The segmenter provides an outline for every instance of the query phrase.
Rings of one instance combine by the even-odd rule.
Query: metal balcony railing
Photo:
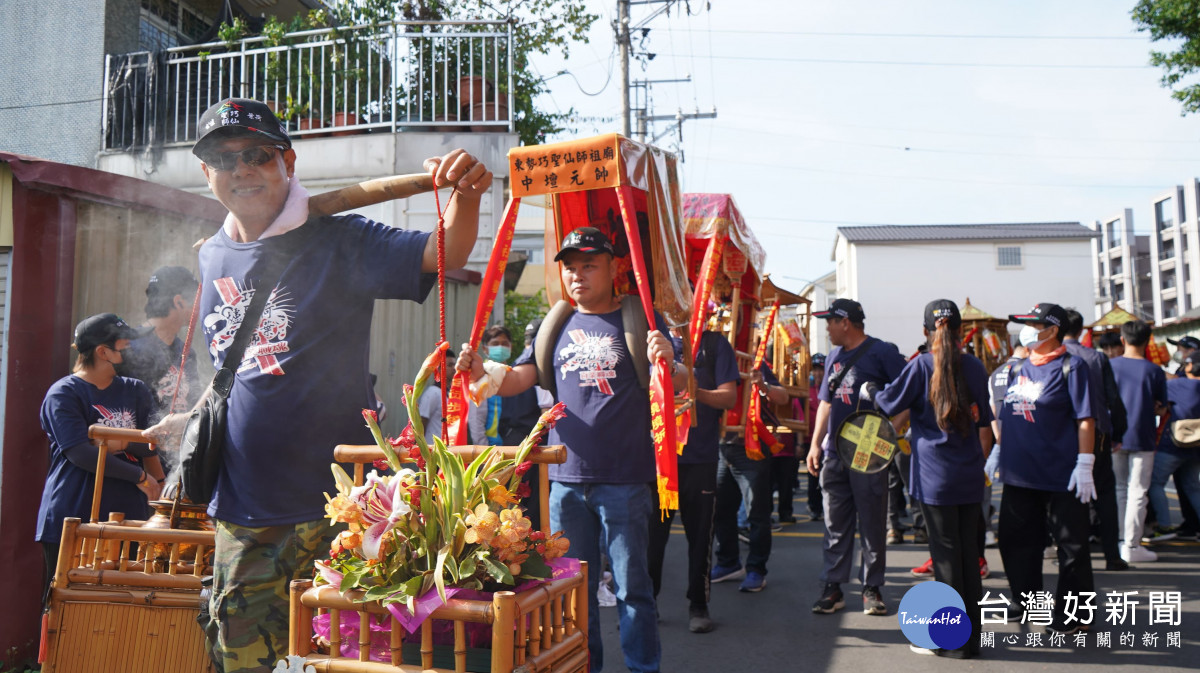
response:
[[[105,150],[126,151],[153,146],[187,145],[195,140],[197,119],[209,106],[226,97],[254,98],[271,104],[294,137],[375,131],[513,131],[513,32],[511,23],[459,21],[455,22],[395,22],[379,26],[311,30],[288,34],[276,44],[257,36],[228,45],[222,42],[137,53],[106,56],[103,132]]]

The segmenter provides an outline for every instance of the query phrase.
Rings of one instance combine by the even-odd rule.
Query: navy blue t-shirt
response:
[[[199,252],[202,287],[200,313],[206,346],[215,366],[220,367],[258,285],[262,256],[295,246],[297,234],[305,241],[291,255],[268,301],[240,366],[229,400],[227,442],[218,483],[208,511],[214,518],[249,527],[286,525],[323,518],[326,492],[331,490],[329,467],[336,444],[372,444],[360,410],[376,407],[369,381],[368,356],[372,312],[375,299],[406,299],[423,302],[436,280],[436,274],[421,274],[422,255],[429,233],[401,230],[354,215],[317,219],[285,234],[249,243],[234,242],[223,230],[208,240]],[[316,232],[300,231],[316,225]]]
[[[103,390],[77,376],[71,375],[58,380],[48,391],[40,409],[41,426],[49,438],[50,448],[49,469],[38,513],[36,540],[45,543],[60,543],[63,519],[76,516],[85,521],[89,519],[94,486],[97,451],[88,438],[88,426],[97,424],[115,428],[146,428],[153,408],[150,391],[142,381],[118,376]],[[129,445],[127,452],[107,456],[99,519],[106,520],[110,512],[123,512],[128,520],[144,520],[150,515],[146,497],[136,486],[143,473],[142,460],[132,453],[150,455],[145,444]]]
[[[1005,483],[1026,488],[1065,492],[1079,453],[1077,420],[1092,417],[1088,376],[1085,363],[1077,358],[1071,358],[1071,369],[1064,382],[1062,371],[1064,357],[1059,357],[1041,366],[1035,366],[1031,360],[1020,361],[1020,372],[1014,367],[1009,376],[1009,383],[1000,412],[1002,431],[1002,450],[1000,454],[1000,464]]]
[[[566,463],[550,466],[549,479],[566,483],[607,483],[622,484],[651,483],[655,481],[655,456],[651,432],[649,393],[640,386],[626,343],[620,309],[604,314],[573,313],[564,324],[555,345],[553,361],[557,390],[556,399],[566,405],[567,416],[556,423],[549,436],[549,444],[563,444],[567,449]],[[535,364],[536,337],[513,365]],[[655,313],[657,329],[666,335],[667,329],[661,317]]]
[[[1168,402],[1171,406],[1170,415],[1168,422],[1200,418],[1200,380],[1184,378],[1177,378],[1166,381]],[[1171,438],[1170,432],[1164,432],[1158,446],[1158,450],[1175,454],[1196,455],[1197,448],[1185,448],[1176,446]]]
[[[722,335],[714,332],[704,331],[693,370],[697,389],[715,390],[722,384],[740,380],[734,349]],[[683,452],[678,458],[678,462],[688,464],[717,462],[719,458],[718,448],[721,416],[725,411],[697,402],[695,409],[697,424],[688,431],[688,441]]]
[[[194,405],[202,391],[199,381],[198,368],[194,348],[189,351],[183,377],[179,377],[179,365],[182,359],[183,341],[177,336],[170,345],[165,343],[152,331],[142,337],[131,341],[128,349],[123,352],[122,363],[116,366],[120,375],[138,379],[146,383],[150,390],[155,403],[155,411],[150,421],[156,422],[169,413],[189,411]],[[175,402],[174,410],[169,409],[173,398]],[[175,391],[178,383],[179,389],[177,397]]]
[[[929,400],[929,387],[934,369],[933,354],[924,353],[908,362],[898,378],[877,395],[877,404],[885,414],[892,416],[906,409],[911,410],[912,450],[910,492],[914,498],[928,505],[960,505],[980,502],[984,487],[984,457],[977,428],[988,426],[993,418],[989,403],[988,375],[984,366],[975,356],[962,354],[962,370],[971,403],[970,414],[975,423],[965,436],[952,429],[948,433],[938,426],[936,414]]]
[[[1155,403],[1167,403],[1166,377],[1160,367],[1146,360],[1121,356],[1110,360],[1122,400],[1127,410],[1128,428],[1121,440],[1123,451],[1153,451],[1155,446],[1156,420]]]
[[[863,383],[870,381],[882,388],[895,379],[905,367],[906,361],[895,347],[877,339],[869,338],[856,348],[846,351],[839,347],[834,347],[827,358],[827,365],[819,393],[819,400],[831,403],[828,431],[830,439],[826,444],[826,454],[834,453],[835,443],[832,439],[843,421],[859,408],[859,392]],[[835,391],[829,391],[829,379],[844,368],[844,364],[861,348],[870,349],[856,361],[850,371],[846,373]],[[863,409],[873,409],[873,404],[864,404]]]

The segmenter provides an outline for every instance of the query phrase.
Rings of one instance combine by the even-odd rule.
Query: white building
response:
[[[1156,325],[1169,324],[1196,306],[1200,290],[1197,286],[1197,272],[1200,268],[1200,248],[1197,244],[1199,216],[1197,212],[1198,191],[1200,182],[1193,178],[1184,186],[1175,186],[1152,198],[1153,229],[1149,234],[1149,272],[1152,290],[1152,318]]]
[[[836,271],[831,271],[808,284],[800,293],[801,296],[811,301],[812,311],[816,312],[826,309],[837,296],[836,292],[837,284]],[[813,319],[809,325],[809,345],[811,353],[821,353],[828,354],[831,347],[823,320]]]
[[[1093,316],[1098,319],[1118,305],[1125,310],[1148,320],[1153,318],[1153,293],[1150,273],[1147,269],[1150,257],[1150,236],[1135,234],[1132,209],[1125,209],[1119,213],[1096,222],[1091,226],[1098,234],[1092,241],[1093,261],[1093,276],[1095,283],[1096,307]]]
[[[1092,239],[1099,235],[1091,229],[1074,222],[1042,223],[840,227],[832,253],[836,266],[836,296],[854,299],[863,304],[868,334],[895,343],[904,354],[913,353],[922,341],[923,308],[932,299],[949,298],[962,305],[968,296],[976,307],[998,317],[1024,311],[1040,302],[1051,302],[1085,311],[1094,304]]]

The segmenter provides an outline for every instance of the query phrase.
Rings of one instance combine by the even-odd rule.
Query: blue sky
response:
[[[646,69],[632,65],[633,78],[666,79],[692,74],[693,83],[653,87],[655,114],[718,108],[718,119],[685,122],[682,144],[674,134],[658,145],[683,151],[683,190],[732,193],[768,253],[767,271],[792,290],[833,269],[830,252],[838,225],[1070,221],[1090,222],[1132,207],[1137,230],[1148,230],[1151,197],[1200,173],[1200,116],[1180,117],[1180,106],[1159,83],[1161,71],[1148,65],[1150,43],[1128,17],[1135,0],[952,2],[713,0],[710,12],[695,0],[691,17],[676,9],[651,21],[643,50],[657,53]],[[551,77],[547,108],[564,110],[573,107],[592,118],[561,139],[620,129],[620,89],[610,24],[616,2],[591,2],[597,21],[588,44],[575,46],[569,60],[546,56],[534,64],[547,77],[565,68],[574,76]],[[632,10],[635,25],[651,11],[643,5]]]

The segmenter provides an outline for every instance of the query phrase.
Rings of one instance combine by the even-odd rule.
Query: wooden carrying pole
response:
[[[105,477],[106,460],[108,455],[107,444],[108,440],[121,440],[131,442],[154,444],[154,442],[143,435],[141,430],[120,428],[114,428],[98,425],[91,425],[88,429],[89,439],[97,440],[98,451],[91,510],[89,520],[91,522],[97,522],[99,518],[103,481]]]
[[[329,215],[397,199],[406,198],[419,194],[432,191],[434,187],[432,175],[425,173],[392,176],[366,181],[326,193],[316,195],[309,197],[309,213],[314,216]]]

